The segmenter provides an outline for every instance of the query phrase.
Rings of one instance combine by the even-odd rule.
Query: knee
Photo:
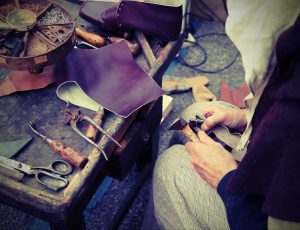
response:
[[[186,170],[189,169],[187,168],[192,169],[192,165],[190,161],[190,157],[189,155],[185,150],[183,145],[174,145],[169,148],[163,153],[159,156],[155,164],[155,166],[153,176],[154,183],[171,183],[180,175],[180,171]]]

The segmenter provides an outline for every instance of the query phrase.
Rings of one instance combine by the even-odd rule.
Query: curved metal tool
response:
[[[98,125],[89,117],[81,114],[80,110],[79,109],[75,109],[67,108],[64,111],[65,119],[64,117],[64,122],[70,124],[74,131],[84,139],[95,147],[102,152],[106,160],[108,160],[107,156],[103,149],[94,142],[91,140],[80,131],[77,126],[77,123],[81,121],[86,121],[92,125],[101,132],[108,138],[112,141],[118,146],[122,148],[122,146],[112,137],[103,129]]]

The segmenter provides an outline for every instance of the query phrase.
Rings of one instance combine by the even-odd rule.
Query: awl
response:
[[[37,131],[37,130],[33,128],[33,126],[32,122],[29,122],[29,125],[32,131],[39,136],[46,142],[47,142],[54,151],[62,156],[63,159],[67,161],[71,164],[78,167],[82,168],[87,163],[88,159],[84,156],[82,156],[80,152],[71,147],[65,145],[65,144],[58,140],[55,140],[51,139]]]

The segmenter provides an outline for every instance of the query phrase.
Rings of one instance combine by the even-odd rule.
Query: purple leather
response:
[[[116,17],[113,16],[115,16],[117,11],[118,3],[104,2],[86,2],[81,5],[80,12],[80,16],[90,22],[96,24],[100,26],[102,30],[111,31],[116,31],[116,33],[119,29],[117,23]],[[101,9],[100,7],[101,4]]]
[[[165,93],[156,83],[153,79],[146,74],[136,63],[131,54],[125,42],[121,41],[98,49],[73,49],[66,57],[62,63],[57,64],[56,71],[56,78],[61,82],[72,80],[77,82],[87,95],[107,109],[123,117],[127,117],[137,109],[161,96]]]
[[[98,24],[101,29],[113,32],[131,30],[137,30],[149,35],[159,38],[166,41],[170,41],[178,39],[181,30],[182,18],[182,6],[175,7],[134,1],[126,1],[122,0],[117,6],[115,2],[110,8],[107,3],[99,2],[87,2],[82,4],[80,12],[80,16],[94,23]]]

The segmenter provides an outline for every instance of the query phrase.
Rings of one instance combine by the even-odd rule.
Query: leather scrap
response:
[[[98,103],[108,110],[122,117],[127,117],[139,108],[163,95],[165,93],[150,76],[143,71],[136,63],[125,41],[121,41],[98,49],[73,49],[66,57],[63,62],[57,64],[55,74],[60,83],[67,81],[76,81],[81,88],[90,98]]]
[[[195,102],[215,101],[216,99],[216,97],[206,86],[202,85],[194,85],[196,86],[192,87],[192,91]]]
[[[54,69],[54,66],[49,66],[45,67],[43,72],[39,74],[30,73],[29,71],[13,71],[8,74],[3,80],[0,84],[0,96],[5,96],[15,92],[39,89],[43,88],[49,85],[54,82],[55,82],[55,77],[53,73]]]
[[[223,80],[221,80],[220,87],[220,99],[223,101],[230,103],[239,107],[240,108],[244,108],[245,106],[244,99],[250,92],[250,90],[247,84],[244,84],[240,86],[234,90],[231,90],[227,83]]]
[[[209,81],[207,77],[203,76],[197,76],[193,77],[185,77],[174,80],[173,79],[171,80],[163,79],[162,84],[162,89],[168,92],[169,93],[176,93],[185,91],[190,90],[193,86],[198,85],[204,85],[208,84]]]
[[[4,157],[10,158],[12,157],[24,148],[32,139],[32,137],[27,138],[14,141],[8,141],[0,142],[0,155]]]
[[[66,81],[59,85],[56,91],[57,96],[62,100],[75,105],[89,109],[93,111],[98,111],[100,105],[89,97],[86,94],[78,84],[77,82],[73,81]]]

